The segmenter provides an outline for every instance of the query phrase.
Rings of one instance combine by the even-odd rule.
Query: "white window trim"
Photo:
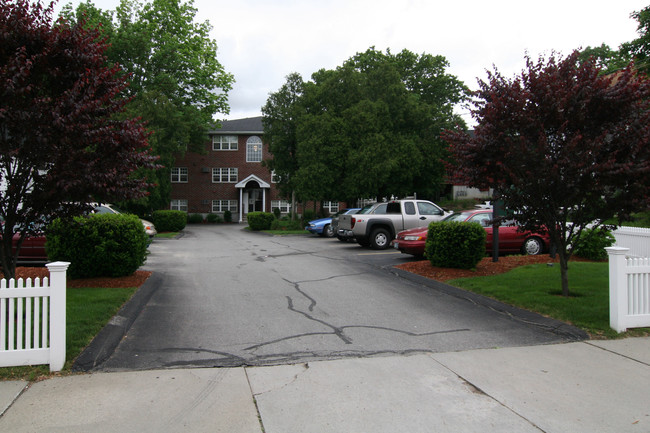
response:
[[[212,142],[212,151],[238,151],[238,136],[234,135],[214,135]],[[223,148],[224,144],[228,144],[228,148]],[[225,143],[221,141],[223,139],[228,139]]]
[[[238,183],[238,168],[234,167],[220,167],[212,169],[212,183]],[[218,180],[214,179],[218,172]],[[231,176],[234,176],[234,180],[231,179]]]
[[[255,163],[260,163],[263,159],[263,144],[261,138],[257,136],[252,136],[247,139],[246,146],[246,162]],[[255,146],[259,146],[259,150],[254,150]]]
[[[185,212],[188,212],[188,200],[186,199],[172,199],[170,202],[170,209],[173,210],[177,210]]]
[[[238,212],[238,200],[233,200],[224,199],[220,200],[212,200],[212,213],[222,213],[228,210],[233,214]],[[224,205],[223,207],[224,202],[226,205],[224,209]]]
[[[173,167],[171,171],[171,182],[174,183],[188,183],[189,174],[188,172],[188,168],[186,167]],[[182,180],[184,176],[185,180]]]

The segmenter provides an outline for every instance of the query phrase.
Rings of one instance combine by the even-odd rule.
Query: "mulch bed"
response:
[[[152,273],[149,271],[137,271],[130,276],[110,278],[108,277],[96,278],[68,279],[67,286],[73,288],[83,288],[87,287],[106,288],[115,288],[140,287]],[[45,267],[16,267],[16,278],[40,278],[49,277],[49,270]],[[0,271],[0,279],[5,277]]]
[[[428,260],[415,261],[396,266],[397,268],[432,279],[443,282],[458,278],[495,275],[507,272],[517,267],[531,264],[548,263],[559,263],[559,257],[554,259],[547,255],[527,256],[514,255],[510,256],[500,256],[497,262],[493,262],[491,257],[486,257],[481,260],[474,270],[470,270],[434,267]],[[574,257],[570,261],[586,261],[582,258]]]

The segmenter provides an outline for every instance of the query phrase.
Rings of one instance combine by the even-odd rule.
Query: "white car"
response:
[[[124,213],[118,208],[114,205],[105,203],[101,204],[93,203],[94,213],[103,214],[108,214],[112,213],[115,214],[119,214]],[[140,219],[143,225],[146,233],[152,239],[157,233],[155,226],[150,222],[146,220]]]

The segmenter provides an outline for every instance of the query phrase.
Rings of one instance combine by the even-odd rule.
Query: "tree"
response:
[[[266,103],[262,108],[265,140],[269,143],[269,150],[273,158],[262,162],[274,173],[279,191],[286,197],[292,197],[292,217],[295,217],[295,176],[298,170],[297,153],[297,140],[296,133],[298,120],[301,112],[300,101],[303,91],[303,81],[300,74],[293,73],[286,77],[286,83],[276,92],[270,94]]]
[[[102,35],[111,44],[107,54],[110,62],[119,63],[129,76],[130,85],[127,93],[134,99],[127,108],[129,116],[140,116],[152,132],[150,142],[154,153],[160,157],[161,168],[154,173],[149,173],[150,180],[157,184],[140,207],[140,212],[168,207],[171,189],[170,170],[176,157],[188,150],[204,153],[208,129],[216,124],[213,118],[217,113],[228,113],[227,93],[232,88],[233,76],[226,72],[217,59],[217,43],[208,36],[212,26],[207,22],[195,23],[196,11],[191,0],[154,0],[143,4],[135,0],[122,0],[116,11],[105,12],[96,8],[90,0],[79,5],[74,17],[69,9],[63,13],[67,19],[78,20],[89,16],[89,22],[100,29]]]
[[[350,201],[362,197],[381,197],[417,193],[423,196],[432,196],[437,193],[444,175],[444,166],[440,161],[445,155],[445,145],[439,135],[444,129],[463,122],[453,111],[454,105],[464,99],[466,90],[457,77],[444,73],[448,64],[443,56],[417,55],[405,50],[395,55],[388,51],[384,53],[371,48],[365,52],[356,55],[334,70],[320,70],[313,74],[311,82],[297,83],[298,77],[292,77],[295,87],[300,89],[293,99],[285,98],[292,120],[291,138],[295,146],[295,158],[292,157],[292,188],[302,200],[335,200]],[[288,90],[284,88],[267,100],[268,111],[278,105],[278,96]],[[281,156],[273,150],[275,137],[271,135],[271,150],[275,158]],[[274,119],[266,122],[272,135]]]
[[[638,22],[637,30],[639,37],[632,41],[621,44],[620,51],[626,55],[634,58],[637,68],[647,74],[650,73],[650,5],[642,10],[633,12],[630,16]]]
[[[597,67],[601,69],[601,74],[608,74],[613,73],[627,66],[632,59],[632,57],[622,50],[612,50],[607,44],[603,44],[599,47],[588,47],[581,51],[579,57],[581,61],[585,61],[592,57],[595,59]]]
[[[645,76],[636,74],[632,63],[615,75],[601,75],[595,59],[580,61],[578,51],[563,59],[553,53],[547,61],[542,57],[536,62],[527,57],[526,66],[521,75],[509,80],[496,71],[488,73],[488,81],[480,81],[480,88],[476,93],[477,107],[473,114],[478,123],[472,137],[461,131],[448,132],[445,137],[451,145],[459,173],[474,187],[495,187],[495,197],[503,200],[507,208],[512,210],[525,230],[547,230],[559,254],[563,295],[569,296],[567,271],[569,260],[584,228],[592,224],[595,229],[614,217],[624,221],[632,212],[646,208],[650,190],[650,85]]]
[[[153,158],[148,152],[147,133],[139,121],[124,117],[122,113],[128,100],[123,97],[127,84],[117,65],[108,65],[105,55],[106,45],[98,41],[96,32],[86,30],[83,25],[51,24],[52,6],[44,9],[40,2],[33,4],[26,0],[13,0],[0,4],[0,184],[0,216],[3,221],[0,260],[5,277],[14,277],[17,252],[12,252],[12,236],[19,232],[18,251],[27,236],[39,230],[54,217],[75,215],[87,210],[85,203],[143,196],[148,183],[132,174],[141,167],[155,167]]]

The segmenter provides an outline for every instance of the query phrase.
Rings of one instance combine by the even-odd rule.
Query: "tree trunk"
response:
[[[561,279],[562,291],[562,295],[565,297],[569,297],[568,270],[568,258],[566,252],[564,248],[560,248],[558,252],[560,261]]]

